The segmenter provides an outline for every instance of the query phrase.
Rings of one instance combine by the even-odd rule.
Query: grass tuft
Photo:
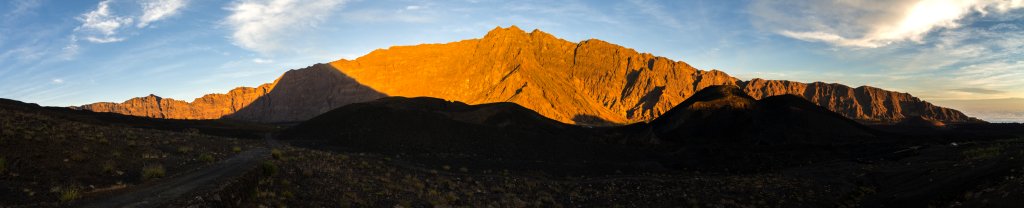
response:
[[[180,153],[188,153],[192,151],[193,149],[192,147],[186,146],[180,146],[182,147],[178,147],[177,151]]]
[[[284,153],[280,150],[275,148],[271,150],[271,155],[274,159],[279,160],[282,158],[283,154]]]
[[[232,151],[235,153],[240,153],[242,150],[242,148],[238,146],[234,146],[233,148],[232,146]]]
[[[157,178],[161,178],[165,176],[166,175],[166,171],[164,167],[162,165],[158,164],[154,164],[150,165],[147,165],[143,167],[142,172],[142,180],[147,180]]]
[[[272,176],[277,174],[278,172],[278,168],[273,162],[269,161],[264,161],[261,166],[261,170],[262,169],[264,174],[267,175]]]
[[[206,153],[199,155],[198,159],[203,162],[210,163],[214,162],[215,159],[212,155],[208,154],[204,154]]]
[[[110,160],[104,162],[102,168],[102,172],[105,173],[110,174],[115,173],[116,165],[114,161]]]
[[[59,199],[62,202],[68,202],[73,201],[81,197],[81,190],[79,187],[75,186],[67,186],[65,187],[59,188],[59,194],[60,192]]]

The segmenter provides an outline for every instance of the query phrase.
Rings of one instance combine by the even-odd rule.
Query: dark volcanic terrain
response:
[[[988,123],[903,93],[864,86],[754,79],[743,81],[716,70],[700,70],[686,64],[598,40],[570,42],[537,30],[527,33],[514,26],[492,30],[482,38],[449,43],[394,47],[377,50],[355,60],[341,60],[288,71],[273,82],[253,88],[241,87],[224,94],[209,94],[188,103],[152,95],[117,103],[97,103],[71,108],[46,107],[0,98],[0,207],[1020,207],[1024,202],[1024,124]]]
[[[287,128],[225,120],[167,120],[57,108],[46,108],[14,101],[0,102],[0,150],[0,196],[3,206],[23,207],[137,205],[168,207],[332,207],[435,207],[458,206],[483,207],[575,207],[610,206],[645,207],[872,207],[977,206],[1010,207],[1023,203],[1024,168],[1024,126],[1017,124],[958,123],[938,126],[938,122],[922,118],[897,124],[867,126],[794,95],[772,96],[757,100],[735,85],[708,86],[649,123],[604,127],[568,125],[511,102],[475,105],[424,97],[390,97],[343,106]],[[188,182],[201,179],[202,185]]]

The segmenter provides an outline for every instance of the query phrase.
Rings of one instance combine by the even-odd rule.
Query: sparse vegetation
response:
[[[275,148],[271,150],[271,155],[273,159],[279,160],[281,159],[283,154],[281,150],[276,148]]]
[[[77,186],[63,186],[65,187],[60,187],[55,191],[59,192],[59,201],[64,202],[68,202],[73,201],[81,197],[80,195],[81,193],[81,188]]]
[[[970,149],[963,151],[964,156],[969,159],[986,159],[994,157],[1002,154],[1004,148],[1002,146],[994,145],[993,146],[981,147]]]
[[[265,161],[261,164],[261,168],[264,174],[270,176],[276,175],[278,172],[278,167],[273,162],[269,161]]]
[[[238,146],[234,146],[233,148],[232,146],[232,152],[236,153],[240,153],[242,150],[242,148]]]
[[[147,180],[164,177],[166,175],[166,171],[162,164],[151,164],[143,167],[142,172],[142,180]]]
[[[203,153],[213,156],[230,154],[233,146],[248,148],[263,141],[244,140],[171,130],[158,130],[160,125],[131,126],[137,122],[145,123],[154,121],[108,115],[90,114],[86,112],[71,112],[66,109],[45,109],[34,106],[19,106],[6,100],[0,100],[0,137],[3,141],[0,147],[0,191],[0,207],[51,207],[57,205],[45,205],[90,195],[85,194],[115,186],[128,186],[144,182],[144,180],[182,170],[194,169],[207,163],[198,159]],[[164,171],[147,171],[149,176],[144,176],[144,168],[149,164],[161,164]],[[65,189],[62,184],[85,184]],[[183,126],[193,122],[180,121]],[[174,121],[155,121],[162,122],[180,122]]]
[[[198,157],[199,160],[206,163],[211,163],[215,161],[215,158],[210,154],[206,154],[204,153]]]
[[[188,153],[192,151],[193,149],[192,147],[186,146],[180,146],[182,147],[178,147],[177,151],[180,153]]]
[[[102,169],[103,173],[110,174],[115,173],[116,169],[115,162],[111,160],[108,160],[103,163]]]

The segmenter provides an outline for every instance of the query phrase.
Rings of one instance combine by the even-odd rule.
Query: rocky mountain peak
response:
[[[151,102],[99,103],[81,107],[95,111],[189,119],[228,118],[266,122],[286,122],[301,121],[346,104],[367,101],[387,96],[432,97],[472,104],[513,102],[560,122],[595,125],[622,124],[652,120],[704,88],[717,85],[733,86],[756,100],[777,95],[795,95],[853,119],[864,121],[895,122],[910,116],[923,116],[945,122],[973,122],[978,121],[952,109],[938,107],[907,94],[868,87],[853,88],[843,85],[817,82],[813,83],[757,79],[742,81],[719,70],[699,70],[686,63],[646,53],[596,39],[579,42],[566,41],[539,30],[527,33],[514,25],[506,28],[496,27],[480,39],[472,39],[442,44],[427,44],[411,46],[398,46],[377,50],[354,60],[342,60],[287,72],[276,81],[253,88],[238,88],[226,94],[210,94],[190,103],[168,99]]]

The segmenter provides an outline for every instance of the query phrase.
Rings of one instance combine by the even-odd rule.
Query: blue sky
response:
[[[961,109],[970,115],[997,121],[1024,121],[1024,5],[1021,0],[983,1],[900,0],[890,1],[849,0],[845,1],[665,1],[643,0],[599,1],[513,1],[467,0],[435,1],[409,0],[247,0],[204,1],[196,0],[118,0],[94,1],[12,0],[0,3],[0,97],[55,106],[78,105],[101,101],[117,101],[152,94],[189,101],[206,93],[222,93],[233,88],[271,82],[284,71],[343,58],[355,58],[373,50],[394,45],[449,42],[480,37],[494,27],[516,25],[526,30],[539,29],[573,42],[595,38],[688,63],[702,69],[718,69],[739,77],[835,82],[853,86],[868,85],[910,93],[937,104]]]

